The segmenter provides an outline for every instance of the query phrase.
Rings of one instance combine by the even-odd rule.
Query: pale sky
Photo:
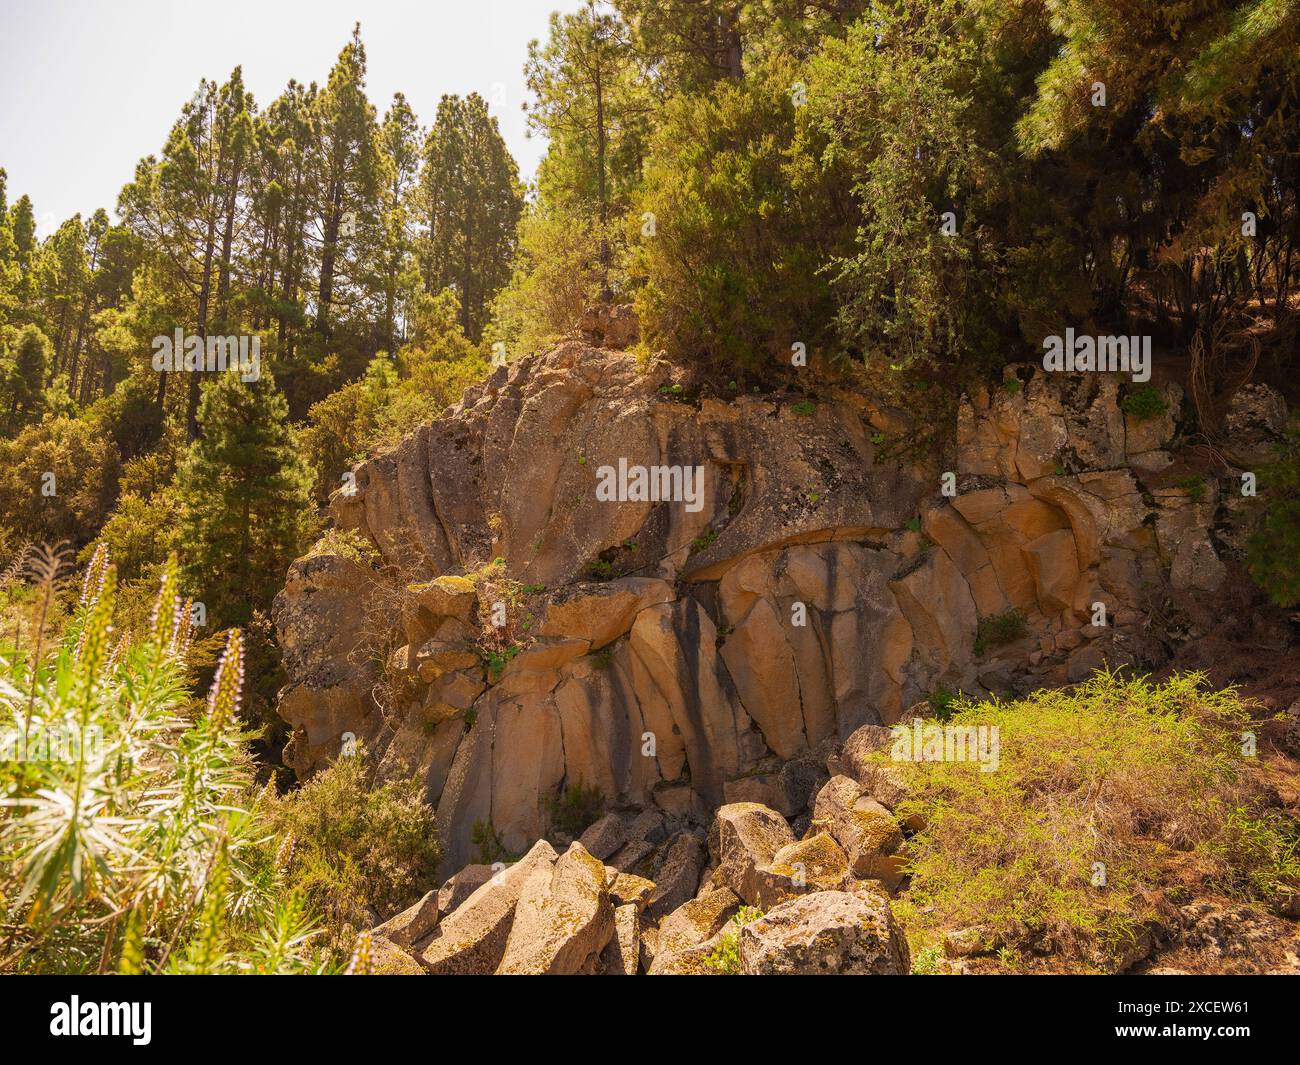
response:
[[[359,20],[368,60],[367,93],[382,118],[396,90],[404,93],[425,128],[432,123],[441,94],[477,91],[487,100],[524,178],[531,177],[545,148],[542,140],[525,138],[523,68],[529,39],[544,38],[551,10],[576,11],[584,0],[216,0],[209,3],[157,0],[0,0],[0,166],[7,170],[9,203],[25,192],[32,198],[42,238],[78,210],[86,217],[102,206],[112,214],[120,187],[131,179],[137,160],[161,150],[169,130],[202,77],[224,81],[235,65],[242,65],[244,82],[263,108],[291,79],[321,83]]]

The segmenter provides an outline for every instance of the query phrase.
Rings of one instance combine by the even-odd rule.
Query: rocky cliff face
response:
[[[886,456],[911,430],[907,416],[846,389],[829,389],[817,403],[763,395],[688,402],[670,366],[572,340],[547,354],[499,369],[451,411],[355,470],[355,491],[336,493],[331,505],[335,531],[293,567],[274,611],[290,677],[279,710],[295,731],[286,758],[303,775],[329,761],[350,733],[379,755],[383,775],[419,774],[436,809],[450,872],[468,863],[487,830],[507,852],[522,853],[555,827],[564,794],[598,787],[609,810],[654,810],[678,826],[705,825],[722,803],[760,802],[790,818],[806,817],[828,752],[864,725],[890,723],[937,688],[999,694],[1080,679],[1104,663],[1148,662],[1170,651],[1151,630],[1153,604],[1176,604],[1186,631],[1210,625],[1244,540],[1249,509],[1231,470],[1194,482],[1170,450],[1178,442],[1181,389],[1162,387],[1164,412],[1141,422],[1121,410],[1120,377],[1052,375],[1028,366],[1009,371],[1004,387],[962,399],[950,468],[913,466]],[[1278,427],[1267,395],[1247,397],[1240,440],[1262,444]],[[637,498],[636,467],[662,478],[689,498]],[[600,498],[609,484],[625,489],[623,501]]]

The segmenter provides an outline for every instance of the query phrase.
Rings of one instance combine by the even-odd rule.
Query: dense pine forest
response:
[[[369,95],[364,13],[329,70],[302,70],[274,99],[254,99],[240,70],[210,71],[104,207],[37,234],[41,188],[14,188],[0,168],[0,636],[0,709],[24,745],[66,726],[99,757],[0,761],[0,972],[371,972],[381,959],[370,930],[446,882],[433,806],[417,779],[379,779],[364,758],[341,758],[303,782],[283,762],[291,729],[275,709],[287,672],[271,609],[293,561],[319,548],[370,558],[357,532],[331,529],[330,500],[354,492],[357,464],[388,451],[498,372],[507,373],[615,308],[636,318],[638,365],[673,365],[660,391],[692,403],[764,396],[811,413],[828,379],[918,417],[890,458],[954,469],[950,436],[964,392],[1021,388],[1005,368],[1042,359],[1045,339],[1065,332],[1150,337],[1156,364],[1185,391],[1186,437],[1207,456],[1230,451],[1232,397],[1248,385],[1300,403],[1300,4],[1293,0],[614,0],[551,16],[549,33],[520,57],[528,127],[548,145],[536,175],[520,174],[489,102],[476,93],[444,96],[433,115]],[[1227,746],[1209,722],[1240,730],[1251,708],[1235,696],[1107,677],[1064,708],[1045,694],[1022,705],[1027,760],[1041,758],[1080,706],[1113,715],[1117,698],[1148,707],[1152,729],[1117,719],[1065,751],[1111,765],[1126,802],[1150,785],[1154,804],[1130,822],[1108,811],[1084,826],[1057,810],[1065,835],[1114,828],[1128,934],[1153,867],[1130,837],[1202,794],[1208,804],[1173,846],[1206,854],[1217,887],[1253,898],[1290,897],[1300,872],[1294,824],[1223,767]],[[938,774],[921,791],[947,810],[917,854],[911,915],[963,910],[963,884],[981,883],[989,907],[1017,913],[1040,873],[1086,857],[1060,854],[993,887],[961,841],[1042,783],[1031,760],[997,800]],[[1243,583],[1282,618],[1300,604],[1300,431],[1295,428],[1256,471],[1265,490],[1258,525],[1241,547]],[[1113,910],[1073,896],[1069,941],[1116,936]],[[745,905],[709,949],[712,969],[738,972],[737,938],[761,913]],[[1162,417],[1167,394],[1126,383],[1119,418]],[[573,838],[604,811],[570,781]],[[489,823],[476,827],[484,866],[510,853]],[[591,563],[598,579],[634,550],[626,540]],[[912,971],[935,971],[938,947],[915,940]],[[489,683],[510,661],[495,645],[484,652]],[[1077,474],[1087,462],[1066,455],[1054,475]],[[705,528],[689,549],[702,556],[717,533]],[[501,574],[482,568],[468,578],[505,587]],[[948,692],[958,721],[979,710]],[[545,588],[511,584],[519,602]]]

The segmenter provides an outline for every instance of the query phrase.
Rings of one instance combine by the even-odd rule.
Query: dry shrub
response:
[[[1176,676],[1161,685],[1102,672],[1074,690],[1041,690],[1013,703],[960,701],[948,725],[997,726],[1000,751],[998,771],[984,773],[975,762],[916,762],[906,766],[914,791],[896,815],[921,815],[926,827],[909,842],[911,885],[900,912],[918,944],[932,943],[939,930],[981,925],[1013,949],[1033,941],[1051,943],[1056,951],[1107,967],[1136,939],[1144,923],[1157,919],[1163,900],[1160,889],[1171,867],[1193,859],[1203,872],[1201,888],[1239,898],[1267,899],[1297,882],[1297,823],[1269,807],[1242,748],[1252,709],[1232,690],[1208,691],[1201,673]]]

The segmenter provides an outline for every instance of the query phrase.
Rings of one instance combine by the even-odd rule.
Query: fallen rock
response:
[[[482,884],[436,927],[431,939],[424,945],[418,959],[428,972],[437,975],[486,975],[492,973],[502,961],[522,889],[538,871],[548,871],[556,859],[556,852],[545,840],[539,840],[520,861],[509,866]]]
[[[788,844],[776,853],[770,866],[762,871],[759,896],[754,905],[766,909],[790,897],[816,891],[846,889],[854,880],[844,851],[826,832],[819,832],[809,838]]]
[[[628,838],[628,819],[618,813],[608,813],[588,827],[581,835],[578,841],[588,853],[603,861],[607,859],[626,843]]]
[[[761,918],[741,928],[739,946],[742,972],[747,975],[896,975],[909,973],[910,957],[905,937],[894,918],[887,898],[867,892],[827,891],[802,896],[777,905]]]
[[[675,910],[696,894],[700,881],[700,873],[703,862],[703,847],[698,837],[690,833],[682,832],[671,838],[666,846],[663,860],[659,868],[647,905],[651,917],[661,918]]]
[[[621,872],[631,873],[635,870],[647,871],[646,866],[656,851],[655,845],[647,840],[642,839],[631,841],[620,849],[616,854],[609,859],[610,865]]]
[[[785,819],[766,807],[752,803],[737,803],[724,806],[717,811],[709,836],[709,852],[717,866],[715,879],[726,886],[748,904],[756,906],[769,888],[766,871],[781,848],[796,841]]]
[[[712,948],[711,941],[725,929],[727,923],[739,909],[742,900],[727,887],[705,891],[698,897],[687,902],[661,921],[656,938],[653,960],[648,970],[649,975],[677,975],[712,972],[704,961]]]
[[[892,892],[902,876],[903,860],[898,852],[903,840],[902,831],[891,814],[884,806],[865,794],[857,782],[847,776],[835,776],[820,790],[814,805],[813,826],[828,832],[843,849],[853,874],[860,879],[879,880]]]
[[[374,936],[385,938],[401,948],[409,947],[431,933],[438,922],[441,910],[438,902],[439,894],[431,891],[425,894],[417,903],[386,921],[373,930]]]
[[[894,741],[892,730],[884,726],[868,724],[860,727],[848,736],[839,750],[827,758],[827,769],[832,776],[848,776],[861,781],[864,774],[879,764],[879,755],[890,750]]]
[[[601,969],[607,975],[636,975],[639,971],[641,947],[639,907],[633,903],[616,907],[614,914],[614,933],[601,955]]]
[[[439,889],[437,900],[438,911],[442,914],[447,914],[458,908],[471,894],[489,880],[498,870],[491,865],[481,864],[467,865],[445,881]]]
[[[413,957],[395,943],[378,933],[377,928],[370,944],[370,972],[375,975],[426,975],[425,970],[417,963]]]
[[[474,582],[464,576],[446,575],[425,583],[412,586],[408,589],[417,608],[426,611],[435,618],[450,617],[464,621],[468,620],[477,598]]]
[[[573,975],[587,971],[606,946],[614,932],[614,911],[607,891],[604,865],[576,842],[550,866],[543,866],[532,873],[522,888],[502,960],[495,971],[500,975]]]
[[[994,953],[1003,945],[1003,939],[990,927],[982,925],[976,925],[950,931],[945,934],[943,942],[944,954],[950,958],[962,958]]]
[[[606,871],[609,881],[609,893],[616,907],[629,904],[635,905],[639,911],[645,909],[656,887],[654,882],[634,874],[624,873],[607,866]]]

